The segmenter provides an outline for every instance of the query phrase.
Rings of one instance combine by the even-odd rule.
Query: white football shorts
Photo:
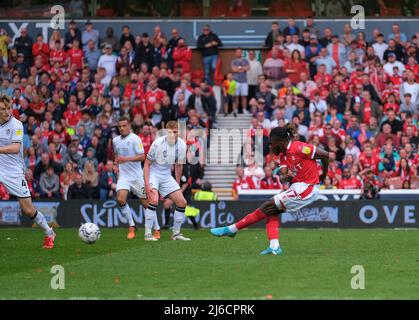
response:
[[[297,183],[293,183],[290,188],[284,191],[279,194],[274,196],[274,200],[276,205],[279,209],[289,213],[293,213],[297,212],[303,208],[314,202],[318,199],[319,191],[319,185],[308,184],[306,183],[299,182]]]
[[[178,190],[180,190],[180,186],[179,185],[173,177],[172,175],[167,176],[163,176],[155,174],[152,173],[154,172],[150,172],[150,184],[151,188],[158,190],[160,194],[163,198],[167,197],[170,194]]]
[[[146,194],[145,189],[144,181],[142,179],[131,181],[125,178],[119,178],[117,182],[116,189],[117,193],[120,190],[127,190],[135,195],[140,198],[143,199],[147,198]]]
[[[27,198],[31,197],[31,195],[26,179],[24,175],[5,175],[4,173],[0,173],[0,183],[2,183],[10,194],[15,196],[19,198]]]

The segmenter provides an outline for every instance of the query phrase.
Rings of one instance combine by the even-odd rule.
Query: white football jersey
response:
[[[137,155],[144,154],[144,150],[141,138],[132,132],[125,137],[119,136],[113,138],[113,147],[116,155],[127,157],[132,157]],[[123,178],[129,181],[143,179],[143,172],[141,162],[137,161],[138,162],[126,162],[119,165],[119,178]]]
[[[10,145],[13,143],[20,143],[20,149],[19,153],[15,154],[0,154],[0,173],[6,175],[16,176],[20,176],[25,173],[25,167],[23,155],[23,124],[12,116],[8,121],[0,125],[0,146],[5,146]]]
[[[151,168],[152,172],[160,175],[171,176],[171,168],[173,164],[182,164],[186,163],[186,151],[187,149],[185,141],[178,137],[176,144],[170,145],[167,140],[167,136],[163,136],[156,139],[152,144],[147,155],[147,159],[152,162]]]

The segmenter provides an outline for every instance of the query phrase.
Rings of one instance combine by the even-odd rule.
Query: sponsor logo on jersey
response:
[[[302,152],[305,154],[307,154],[307,155],[311,153],[311,149],[308,147],[306,146],[302,148]]]
[[[21,129],[17,129],[19,130],[16,130],[16,136],[22,136],[23,133]]]

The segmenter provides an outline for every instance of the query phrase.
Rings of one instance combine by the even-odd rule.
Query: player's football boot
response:
[[[43,248],[46,249],[52,249],[54,247],[54,243],[56,235],[53,231],[51,235],[46,235],[44,238]]]
[[[153,235],[154,238],[159,240],[161,237],[161,235],[160,230],[154,230]]]
[[[131,239],[135,238],[137,229],[136,226],[130,226],[129,229],[128,236],[127,234],[127,239]]]
[[[232,237],[232,238],[236,236],[237,233],[235,232],[231,232],[227,226],[225,227],[214,228],[210,230],[211,234],[218,237],[227,236]]]
[[[158,241],[158,239],[156,239],[151,233],[149,234],[145,234],[144,240],[147,241]]]
[[[186,237],[179,233],[177,234],[175,234],[171,236],[171,240],[177,240],[186,241],[190,241],[191,239]]]
[[[281,247],[275,248],[277,249],[273,249],[269,247],[267,249],[262,251],[261,253],[260,251],[260,255],[270,255],[268,254],[277,255],[282,255],[283,253],[283,251]]]

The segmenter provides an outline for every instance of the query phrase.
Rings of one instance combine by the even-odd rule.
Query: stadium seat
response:
[[[249,6],[243,6],[237,10],[229,11],[229,16],[236,17],[243,17],[250,16],[251,14],[251,7]]]
[[[388,12],[388,15],[391,16],[401,16],[402,14],[401,8],[389,8],[391,7],[387,8]]]
[[[97,9],[96,14],[97,17],[114,17],[116,14],[115,10],[111,8],[99,8],[101,9]]]
[[[203,14],[203,10],[201,5],[198,5],[194,3],[185,2],[187,3],[182,3],[180,8],[181,14],[181,16],[190,17],[201,17]]]

